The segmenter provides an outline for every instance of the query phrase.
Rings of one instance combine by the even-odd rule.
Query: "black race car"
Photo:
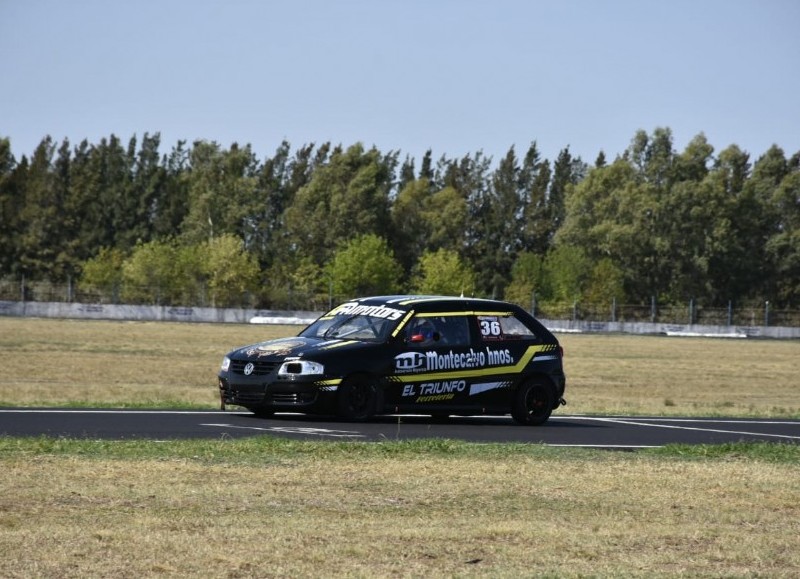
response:
[[[562,363],[563,352],[555,336],[519,306],[495,300],[421,296],[385,296],[351,300],[324,314],[296,337],[273,340],[236,349],[224,357],[218,376],[222,409],[228,404],[243,406],[258,415],[268,416],[275,412],[335,414],[346,420],[363,421],[376,414],[427,414],[439,417],[454,415],[511,415],[520,424],[537,425],[546,422],[555,408],[564,403],[565,379]]]

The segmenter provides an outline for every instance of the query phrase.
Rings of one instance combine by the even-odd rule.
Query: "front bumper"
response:
[[[318,380],[264,381],[248,381],[233,379],[226,373],[220,373],[218,379],[221,407],[228,404],[241,406],[251,409],[269,409],[275,411],[298,411],[302,412],[317,411],[329,411],[334,409],[337,386],[326,384],[320,384]]]

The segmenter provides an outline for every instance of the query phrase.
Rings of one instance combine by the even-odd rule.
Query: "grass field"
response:
[[[0,438],[0,577],[454,577],[800,577],[800,445],[750,444],[668,448],[632,453],[550,448],[539,445],[468,444],[445,440],[373,443],[300,442],[267,437],[202,441],[111,441]],[[298,331],[287,327],[66,321],[0,318],[0,349],[4,364],[0,388],[1,405],[217,406],[215,375],[220,359],[231,347]],[[586,413],[699,414],[788,417],[800,415],[800,343],[648,337],[564,335],[569,405],[558,412]]]
[[[23,319],[0,317],[0,350],[5,368],[0,378],[0,405],[61,405],[217,407],[216,373],[222,357],[232,348],[265,339],[297,334],[299,327],[283,326]],[[582,413],[779,417],[800,417],[800,341],[710,339],[620,335],[559,335],[566,352],[567,405],[556,412]]]
[[[800,573],[800,446],[752,445],[629,453],[556,449],[535,445],[478,445],[445,441],[366,443],[307,443],[268,438],[190,442],[114,442],[0,439],[0,577],[53,577],[500,577],[797,577]]]

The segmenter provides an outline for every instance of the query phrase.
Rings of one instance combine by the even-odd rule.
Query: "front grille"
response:
[[[271,373],[280,363],[279,361],[258,361],[236,360],[231,360],[230,371],[241,375],[245,375],[245,369],[248,364],[253,364],[253,370],[249,375],[258,376],[263,376]]]
[[[264,401],[264,396],[263,392],[259,393],[249,392],[243,392],[235,392],[232,396],[234,403],[245,405],[250,404],[260,404]]]
[[[231,386],[226,380],[220,379],[220,386],[221,393],[226,402],[233,404],[239,404],[243,405],[254,404],[260,404],[264,402],[266,386],[262,384],[242,385]]]
[[[313,403],[316,397],[316,392],[274,392],[269,394],[270,403],[284,405],[304,405]]]

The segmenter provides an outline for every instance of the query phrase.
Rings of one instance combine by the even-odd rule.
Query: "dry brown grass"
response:
[[[0,317],[0,353],[3,357],[4,371],[0,377],[0,405],[121,405],[154,406],[187,405],[212,407],[217,405],[216,372],[223,355],[232,348],[260,340],[297,334],[299,327],[283,326],[25,319]],[[565,366],[568,378],[567,400],[570,404],[559,412],[630,414],[710,415],[773,417],[800,416],[800,341],[737,340],[606,335],[563,335],[559,336],[566,351]]]
[[[0,439],[0,577],[111,577],[530,576],[597,577],[618,576],[795,577],[800,575],[800,465],[793,450],[783,462],[756,455],[697,458],[550,449],[537,446],[389,443],[371,445],[293,442],[267,438],[184,442],[118,442]],[[0,382],[0,405],[216,405],[215,373],[222,355],[234,346],[297,332],[297,328],[235,325],[65,321],[0,318],[0,348],[5,366]],[[710,414],[787,416],[798,414],[799,342],[710,340],[648,337],[563,335],[571,412]]]
[[[246,464],[225,460],[226,442],[216,442],[218,456],[213,461],[186,458],[134,459],[48,454],[0,453],[0,577],[85,577],[194,576],[201,577],[424,576],[748,576],[793,577],[800,573],[800,471],[799,465],[728,459],[700,462],[627,454],[518,452],[492,457],[485,453],[457,452],[453,457],[408,453],[383,457],[355,452],[334,457],[305,454]]]
[[[300,330],[296,327],[282,326],[98,321],[0,318],[0,349],[7,369],[0,378],[0,403],[16,405],[66,405],[73,404],[134,405],[196,405],[209,407],[217,404],[216,373],[223,356],[234,347],[272,338],[290,335]]]
[[[750,416],[757,417],[800,417],[800,341],[784,340],[746,340],[620,335],[568,335],[559,336],[566,352],[565,365],[568,376],[569,412],[587,413]]]

